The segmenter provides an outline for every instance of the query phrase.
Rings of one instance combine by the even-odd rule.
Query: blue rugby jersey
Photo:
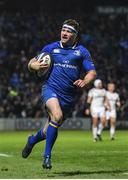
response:
[[[71,96],[75,94],[77,86],[73,85],[74,81],[78,80],[83,69],[86,72],[91,70],[95,70],[95,67],[93,62],[91,58],[91,56],[89,52],[86,48],[79,44],[74,47],[67,48],[63,47],[62,46],[60,42],[58,41],[59,42],[55,42],[44,47],[41,51],[41,53],[44,52],[48,52],[51,54],[53,62],[53,68],[51,73],[49,77],[45,83],[47,85],[51,88],[53,89],[60,94],[62,93],[62,94]]]

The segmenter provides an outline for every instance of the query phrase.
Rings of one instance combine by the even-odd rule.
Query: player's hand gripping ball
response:
[[[37,61],[40,61],[41,63],[41,64],[46,65],[48,66],[37,71],[37,76],[40,77],[46,77],[50,72],[52,65],[52,59],[50,54],[46,52],[44,52],[40,54],[37,56]]]

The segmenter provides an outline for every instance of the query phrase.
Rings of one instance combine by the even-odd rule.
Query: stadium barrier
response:
[[[0,118],[0,131],[5,130],[36,130],[42,127],[45,123],[47,119],[45,118],[37,118],[39,119],[31,118],[18,118],[14,119],[10,118]],[[91,122],[90,118],[81,118],[77,117],[79,118],[68,118],[63,124],[61,128],[61,129],[70,130],[77,130],[81,129],[86,130],[90,130],[91,128]]]
[[[0,118],[0,131],[9,130],[35,130],[39,129],[44,126],[45,123],[47,119],[45,118],[37,118],[39,119],[31,118],[18,118],[14,119],[10,118]],[[60,129],[69,130],[90,130],[91,128],[91,119],[89,118],[83,118],[78,117],[74,118],[69,118],[65,121]],[[116,128],[119,129],[128,129],[128,120],[118,120],[116,124]],[[107,129],[109,128],[109,124],[106,128]]]

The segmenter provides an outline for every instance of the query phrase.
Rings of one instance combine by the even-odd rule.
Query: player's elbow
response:
[[[90,71],[90,75],[92,76],[92,80],[95,80],[97,76],[97,72],[95,70],[91,70],[93,71]]]

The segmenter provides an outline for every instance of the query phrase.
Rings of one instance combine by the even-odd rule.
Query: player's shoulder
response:
[[[77,44],[76,48],[79,49],[84,56],[86,55],[90,55],[90,53],[88,49],[84,46],[81,44]]]
[[[117,98],[119,95],[119,93],[118,92],[114,92],[114,94]]]
[[[95,90],[94,86],[93,89],[92,87],[89,91],[89,93],[93,93]]]
[[[107,89],[106,91],[106,95],[109,95],[110,93]]]

